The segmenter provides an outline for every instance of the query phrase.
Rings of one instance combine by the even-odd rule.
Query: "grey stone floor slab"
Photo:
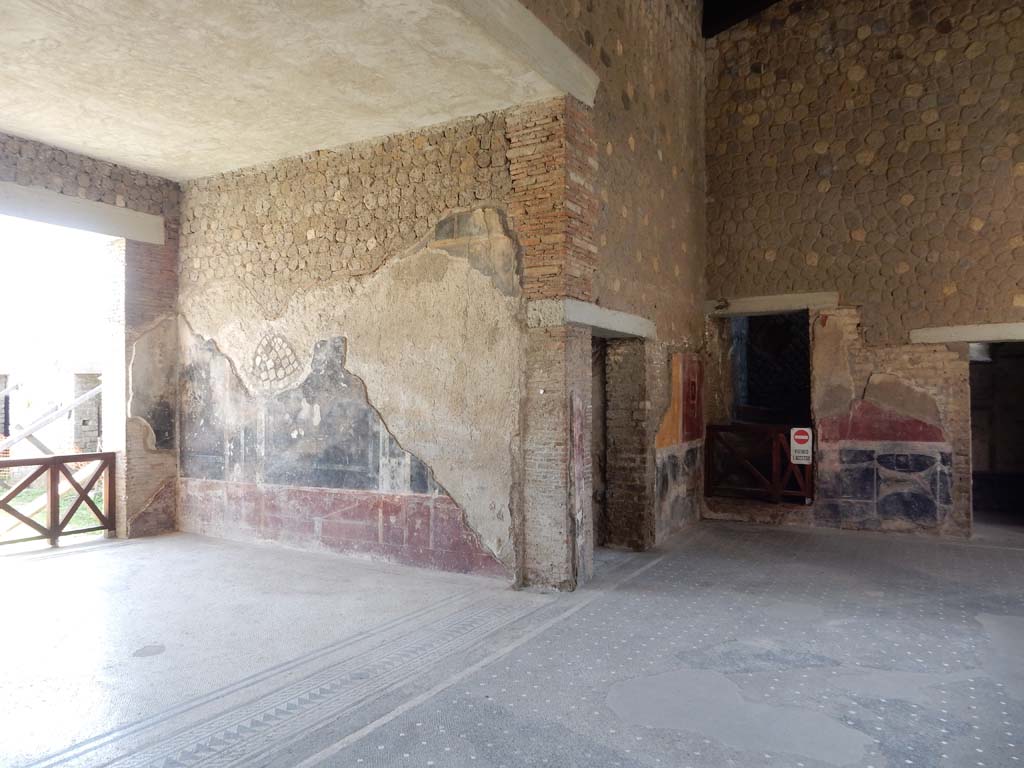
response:
[[[180,535],[31,558],[0,558],[0,578],[39,598],[70,584],[68,608],[48,613],[5,591],[5,630],[0,636],[5,681],[0,691],[0,764],[46,766],[564,766],[779,767],[1014,766],[1024,761],[1024,549],[899,536],[705,523],[689,529],[660,553],[601,552],[596,582],[571,595],[509,591],[498,583]]]

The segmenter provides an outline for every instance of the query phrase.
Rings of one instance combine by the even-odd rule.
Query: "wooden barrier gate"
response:
[[[709,425],[706,432],[705,451],[705,495],[749,498],[776,503],[809,503],[814,497],[813,465],[793,464],[790,459],[790,426],[750,424],[732,424],[728,425]]]
[[[48,539],[52,547],[57,545],[60,537],[80,533],[115,530],[115,498],[114,479],[116,454],[112,453],[87,453],[12,460],[0,460],[0,471],[26,467],[33,468],[8,491],[0,491],[0,513],[6,513],[22,524],[36,531],[38,535],[5,540],[0,537],[0,544],[9,544]],[[34,505],[39,510],[17,509],[11,503],[45,475],[46,479],[45,500]],[[67,530],[69,523],[84,503],[99,524],[94,526]],[[98,482],[102,482],[102,510],[90,496]],[[60,500],[72,492],[70,506],[62,512]],[[72,466],[98,464],[95,468],[86,466],[74,471]],[[45,523],[38,519],[45,510]]]

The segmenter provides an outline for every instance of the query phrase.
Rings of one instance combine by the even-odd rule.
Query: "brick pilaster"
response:
[[[597,249],[594,243],[594,225],[598,212],[593,180],[597,167],[596,145],[594,141],[590,109],[570,96],[546,101],[514,111],[507,117],[508,157],[513,188],[510,200],[510,210],[524,253],[524,291],[527,299],[572,298],[588,301],[593,299],[593,275],[596,268]]]

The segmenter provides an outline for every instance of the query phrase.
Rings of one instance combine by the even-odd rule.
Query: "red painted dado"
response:
[[[300,548],[319,549],[378,557],[392,562],[441,570],[507,577],[504,566],[480,544],[475,534],[465,524],[462,511],[450,497],[415,494],[382,494],[374,492],[280,486],[193,479],[180,479],[179,528],[184,531],[239,540],[269,540]]]
[[[843,440],[856,440],[910,442],[945,442],[945,437],[941,428],[923,421],[896,413],[869,401],[858,400],[854,404],[848,417],[829,417],[818,422],[819,438],[821,442],[833,442]]]

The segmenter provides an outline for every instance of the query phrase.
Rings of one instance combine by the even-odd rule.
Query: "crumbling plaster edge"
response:
[[[177,407],[175,409],[175,448],[160,448],[156,446],[156,434],[146,418],[131,413],[132,405],[135,395],[133,383],[133,367],[138,352],[137,345],[146,336],[155,331],[158,327],[166,322],[174,323],[176,335],[178,330],[177,320],[180,316],[178,312],[171,314],[164,314],[141,327],[133,334],[130,340],[126,337],[131,353],[126,361],[125,374],[125,387],[126,391],[125,406],[125,412],[126,422],[135,422],[144,425],[146,430],[143,447],[147,452],[160,454],[173,452],[177,454],[177,446],[179,433]],[[177,345],[173,351],[174,365],[174,376],[173,389],[177,397],[178,391],[178,379],[180,363]]]
[[[432,467],[416,454],[406,449],[399,438],[393,433],[384,416],[374,404],[369,388],[364,380],[347,367],[348,352],[348,338],[344,336],[346,345],[346,360],[345,371],[362,386],[366,394],[367,405],[379,419],[382,426],[402,451],[414,456],[424,464],[430,474],[430,479],[442,493],[452,499],[460,511],[464,529],[471,533],[482,551],[491,554],[510,576],[514,577],[516,548],[512,546],[512,552],[504,555],[491,549],[482,539],[479,533],[470,523],[465,506],[438,480]],[[263,401],[286,392],[299,389],[301,383],[271,392],[254,392],[239,374],[236,362],[222,350],[215,339],[194,331],[190,323],[183,315],[179,314],[179,320],[193,339],[197,339],[206,344],[210,344],[216,352],[227,361],[236,379],[240,382],[248,396],[259,401]],[[178,480],[188,479],[181,476],[180,467],[180,439],[178,445]],[[510,534],[506,543],[512,544],[512,521],[510,520]],[[515,468],[517,464],[513,462],[513,482],[515,482]],[[510,517],[514,517],[510,502]],[[259,485],[272,485],[264,483],[260,478]]]
[[[348,282],[353,293],[362,288],[387,267],[423,252],[438,253],[468,262],[464,257],[454,256],[444,248],[430,247],[433,242],[446,242],[436,237],[436,226],[449,217],[492,209],[498,214],[506,236],[514,244],[516,258],[515,269],[520,282],[520,298],[522,298],[522,280],[524,252],[516,232],[507,201],[488,198],[475,201],[473,205],[447,208],[433,220],[428,232],[414,241],[404,243],[385,253],[379,264],[364,272],[337,275],[320,282],[310,280],[299,289],[280,312],[273,316],[261,312],[260,318],[274,331],[277,323],[287,316],[292,305],[302,294],[311,290],[320,290]],[[243,280],[233,276],[224,276],[200,282],[181,279],[179,263],[179,289],[176,314],[185,315],[184,305],[194,298],[221,287],[240,289],[254,302],[254,306],[262,308],[257,295]],[[302,372],[278,383],[278,392],[292,387],[294,381],[301,381],[310,372],[311,358]]]

